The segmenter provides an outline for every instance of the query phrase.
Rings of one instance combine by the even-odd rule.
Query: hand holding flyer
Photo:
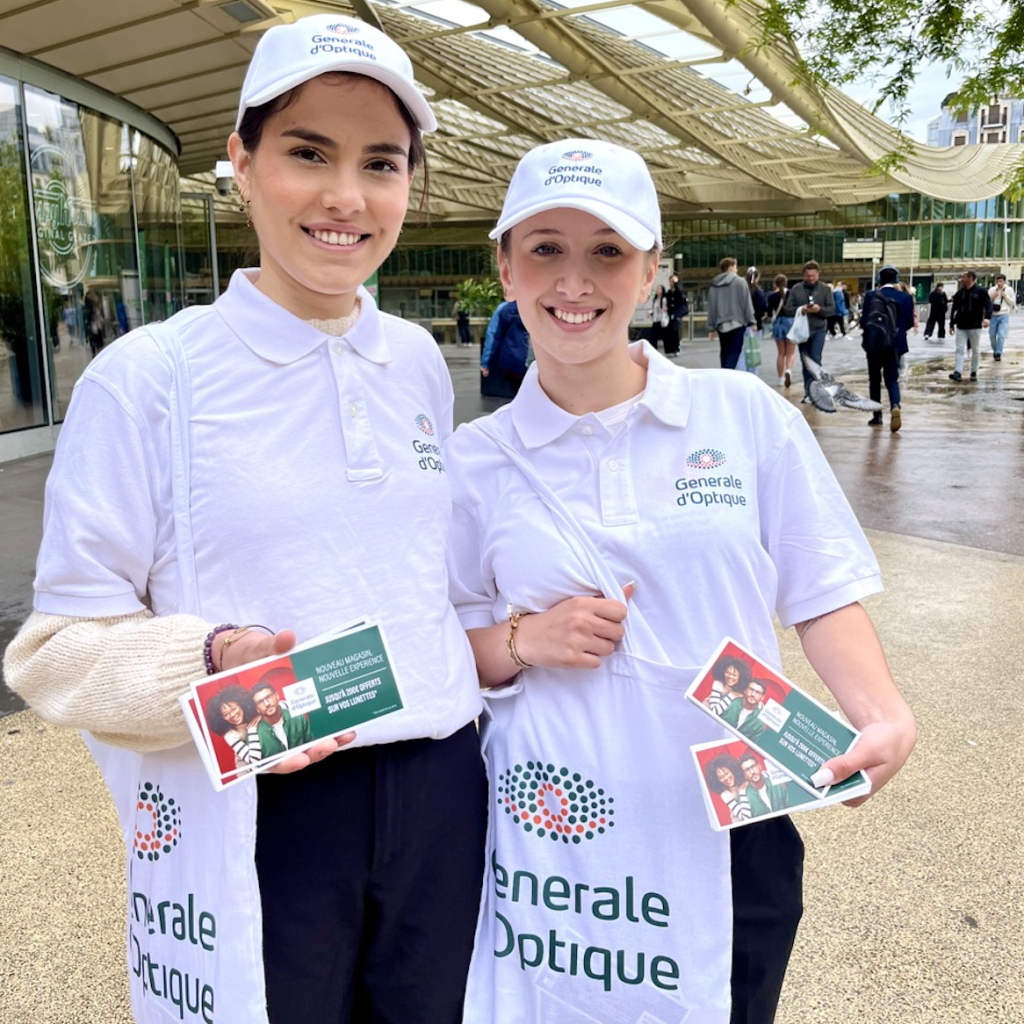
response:
[[[832,786],[815,787],[812,778],[825,762],[850,750],[859,738],[859,732],[789,680],[767,667],[757,656],[726,637],[702,669],[685,696],[737,737],[738,743],[716,741],[691,747],[714,828],[730,828],[763,817],[849,800],[870,793],[870,782],[861,771]]]
[[[192,734],[216,789],[221,789],[255,772],[265,771],[326,738],[337,737],[359,725],[403,709],[403,703],[385,637],[379,625],[363,620],[277,655],[207,677],[193,684],[181,701]]]

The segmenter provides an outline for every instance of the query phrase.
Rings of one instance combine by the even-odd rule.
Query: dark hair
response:
[[[756,684],[761,688],[763,694],[768,694],[769,686],[765,680],[755,677],[750,679],[747,685],[747,689],[751,685]]]
[[[746,685],[751,681],[752,670],[749,664],[742,658],[732,655],[724,655],[717,660],[712,668],[712,679],[724,681],[724,674],[727,668],[731,665],[735,667],[739,674],[739,682],[737,686],[729,688],[741,691],[746,689]]]
[[[253,154],[259,145],[266,122],[275,114],[293,104],[307,83],[303,83],[263,104],[247,108],[238,127],[238,133],[247,152]],[[418,209],[422,211],[427,200],[429,187],[429,172],[425,147],[420,130],[408,109],[398,96],[384,85],[379,83],[387,90],[410,133],[410,145],[408,161],[410,175],[422,166],[423,182]],[[327,72],[318,77],[335,81],[350,77],[349,72]]]
[[[239,684],[229,684],[220,690],[211,697],[206,706],[206,719],[211,732],[221,736],[236,727],[225,720],[222,713],[223,705],[230,702],[239,705],[243,714],[244,721],[249,722],[259,716],[253,699],[249,691]]]
[[[803,266],[802,270],[820,270],[819,264],[815,260],[811,260],[806,262]]]
[[[723,273],[727,272],[730,267],[737,267],[737,260],[732,257],[724,257],[719,262],[719,271]]]
[[[746,762],[753,759],[759,766],[763,768],[759,758],[749,749],[737,759],[740,766],[741,771],[743,770],[742,766]]]
[[[977,275],[975,271],[969,269],[964,271],[964,274],[968,276],[973,280],[977,281]]]
[[[724,767],[733,774],[735,784],[739,784],[744,780],[739,760],[730,754],[720,754],[709,761],[704,770],[705,779],[710,790],[717,794],[723,793],[727,788],[717,777],[717,770]]]
[[[788,277],[784,274],[777,274],[773,279],[773,285],[777,288],[785,289],[788,285]]]

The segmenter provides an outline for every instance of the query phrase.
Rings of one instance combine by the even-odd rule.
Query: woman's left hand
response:
[[[855,746],[845,754],[827,761],[811,780],[815,785],[822,786],[832,781],[842,781],[858,770],[864,770],[872,782],[872,794],[844,802],[851,806],[858,806],[877,793],[902,767],[916,744],[917,729],[913,714],[896,687],[869,616],[859,603],[853,603],[798,626],[804,652],[821,679],[836,698],[849,721],[861,734]]]

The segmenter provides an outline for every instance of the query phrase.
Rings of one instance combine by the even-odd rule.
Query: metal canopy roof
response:
[[[286,0],[194,0],[0,0],[0,42],[13,50],[81,78],[150,111],[181,139],[180,169],[185,175],[209,172],[225,150],[244,73],[260,32],[279,21],[327,11],[374,20],[410,53],[419,80],[433,99],[441,128],[427,140],[431,161],[430,217],[435,226],[493,219],[516,160],[535,143],[572,135],[608,138],[641,151],[651,166],[667,217],[743,211],[809,211],[910,190],[957,202],[987,198],[1001,192],[1003,176],[1018,159],[1019,147],[1007,144],[937,149],[914,144],[904,167],[887,178],[871,173],[871,164],[896,146],[897,132],[836,89],[820,89],[799,74],[798,53],[788,41],[767,49],[755,46],[758,0],[651,0],[639,3],[532,0],[328,0],[316,3]]]

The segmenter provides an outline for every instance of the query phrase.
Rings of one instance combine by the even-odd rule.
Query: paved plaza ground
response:
[[[1024,637],[1024,315],[1013,319],[1007,354],[994,364],[985,339],[978,384],[959,386],[948,380],[953,348],[913,339],[900,433],[866,427],[867,414],[846,412],[832,416],[801,406],[866,530],[882,565],[887,591],[868,602],[898,682],[920,720],[920,744],[906,768],[889,787],[858,810],[839,808],[795,818],[807,844],[806,913],[783,995],[778,1024],[1001,1024],[1022,1020],[1024,946],[1019,912],[1024,904],[1024,864],[1015,814],[1021,803],[1016,771],[1024,729],[1021,656]],[[50,727],[0,693],[0,788],[0,1024],[126,1024],[130,1021],[124,968],[124,852],[111,803],[83,744],[75,734]],[[28,610],[48,456],[0,466],[0,645],[6,642]],[[475,349],[446,349],[457,391],[457,419],[470,419],[496,404],[479,398]],[[849,386],[866,394],[866,373],[858,342],[829,341],[824,362]],[[781,638],[786,673],[826,698],[790,632]],[[715,365],[717,348],[705,339],[685,345],[679,362],[692,366]],[[775,386],[770,366],[761,366],[761,377]],[[786,396],[799,401],[796,385]]]

